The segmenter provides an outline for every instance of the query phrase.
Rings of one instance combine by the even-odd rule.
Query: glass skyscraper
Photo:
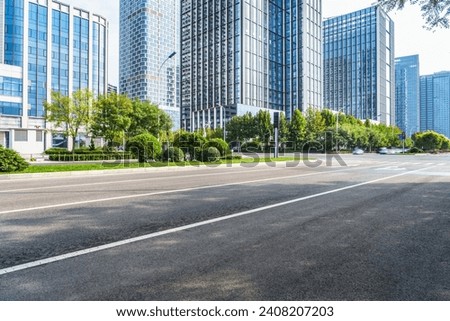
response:
[[[294,109],[304,110],[309,107],[322,108],[322,0],[276,0],[262,1],[240,0],[181,0],[181,82],[182,126],[189,131],[207,127],[222,127],[226,119],[249,111],[255,114],[258,110],[283,111],[289,119]]]
[[[395,99],[396,125],[406,133],[409,137],[420,130],[420,88],[419,59],[419,55],[413,55],[411,56],[399,57],[395,59],[395,90],[396,88]]]
[[[56,1],[24,0],[0,0],[0,144],[14,149],[24,154],[34,154],[41,153],[47,148],[51,147],[51,135],[45,135],[44,131],[48,126],[43,119],[44,113],[43,103],[49,99],[52,90],[68,95],[80,88],[88,88],[96,94],[106,94],[107,82],[107,45],[108,23],[103,17]]]
[[[121,94],[125,94],[132,98],[150,101],[158,105],[171,116],[175,128],[179,128],[180,122],[179,81],[179,1],[173,0],[158,1],[150,0],[120,0],[120,49],[119,88]]]
[[[444,71],[430,75],[420,76],[420,127],[421,131],[432,130],[440,133],[450,138],[450,71]]]
[[[395,92],[394,79],[395,75],[394,64],[394,23],[384,11],[378,5],[340,16],[324,20],[324,107],[350,114],[357,118],[377,120],[389,125],[395,124],[394,102]]]

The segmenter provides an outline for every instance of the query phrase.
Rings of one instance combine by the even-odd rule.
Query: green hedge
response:
[[[45,154],[50,155],[69,154],[73,154],[71,153],[78,154],[100,154],[109,153],[111,152],[107,152],[101,148],[99,148],[92,150],[88,148],[78,148],[73,150],[75,151],[72,152],[65,148],[51,148],[47,150],[46,149]]]
[[[77,154],[67,153],[53,154],[49,156],[49,160],[52,161],[70,162],[77,161],[98,161],[103,160],[101,161],[112,160],[123,160],[121,159],[129,160],[134,158],[132,153],[126,152],[127,153],[119,152],[115,152],[113,153],[105,153],[99,154],[101,153],[89,154]]]

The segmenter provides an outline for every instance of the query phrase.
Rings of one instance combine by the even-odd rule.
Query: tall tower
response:
[[[450,138],[450,71],[444,71],[420,77],[420,107],[421,127],[421,131],[432,130],[440,133]]]
[[[337,111],[339,110],[360,119],[367,119],[378,120],[387,125],[395,124],[394,100],[395,95],[394,44],[394,23],[386,13],[377,5],[358,11],[324,20],[324,106]]]
[[[420,84],[419,55],[413,55],[411,56],[399,57],[395,59],[395,90],[396,88],[395,99],[396,125],[404,131],[408,137],[416,132],[420,131]]]
[[[260,110],[284,111],[289,119],[294,109],[304,110],[308,107],[322,107],[322,0],[295,0],[281,1],[269,0],[259,1],[243,0],[239,1],[203,0],[195,1],[181,0],[181,65],[182,75],[181,82],[182,126],[190,131],[207,127],[223,127],[226,119],[249,112],[256,113]]]
[[[173,0],[144,0],[140,1],[132,0],[120,0],[120,64],[119,71],[120,93],[142,100],[147,100],[158,105],[172,117],[175,128],[179,128],[180,121],[179,82],[179,1]]]

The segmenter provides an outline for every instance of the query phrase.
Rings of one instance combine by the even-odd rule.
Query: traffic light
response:
[[[279,128],[279,112],[275,112],[274,115],[274,128]]]

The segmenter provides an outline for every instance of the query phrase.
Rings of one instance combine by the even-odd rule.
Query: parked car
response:
[[[388,149],[385,147],[381,147],[380,149],[379,147],[378,153],[381,154],[388,154]]]
[[[364,151],[363,150],[359,148],[355,148],[353,151],[353,155],[363,155],[364,153]]]

